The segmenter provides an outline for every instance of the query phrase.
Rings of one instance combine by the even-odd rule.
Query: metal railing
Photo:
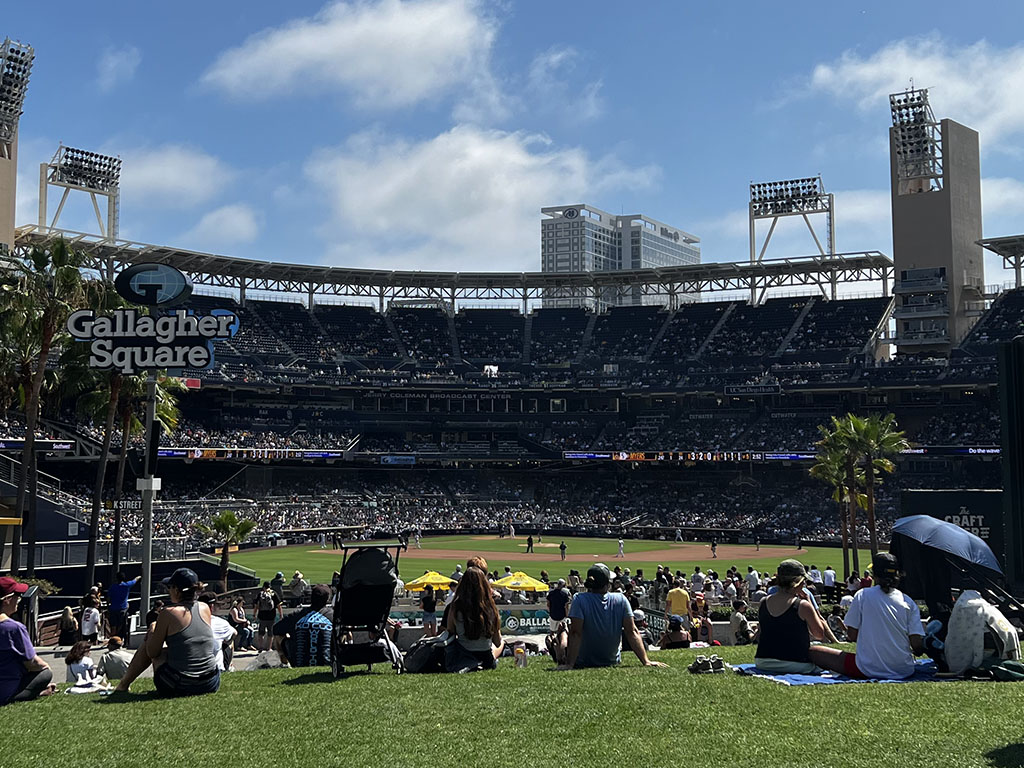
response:
[[[88,544],[87,540],[36,542],[36,567],[54,567],[83,565],[87,562]],[[153,540],[152,560],[184,560],[187,552],[186,539],[182,537],[175,538],[157,538]],[[124,563],[131,562],[142,562],[142,540],[122,540],[120,561]],[[97,564],[108,564],[113,562],[113,541],[97,541]],[[22,544],[22,562],[27,561],[28,545]]]

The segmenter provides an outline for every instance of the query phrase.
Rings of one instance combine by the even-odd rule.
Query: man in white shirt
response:
[[[823,579],[821,573],[814,564],[812,565],[808,572],[808,577],[810,581],[817,585],[822,584]]]
[[[750,566],[748,566],[748,572],[745,578],[748,589],[748,593],[752,596],[758,590],[760,583],[760,574]]]
[[[831,566],[827,566],[823,574],[823,586],[826,599],[834,601],[836,597],[835,591],[836,579],[836,573]]]
[[[705,574],[701,572],[701,568],[698,564],[694,570],[694,572],[691,577],[692,592],[701,592],[704,590],[705,578]]]

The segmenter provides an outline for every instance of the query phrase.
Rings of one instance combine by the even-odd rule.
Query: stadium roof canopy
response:
[[[195,285],[236,290],[244,300],[247,290],[303,294],[311,300],[316,296],[377,298],[382,308],[392,299],[440,300],[454,303],[458,300],[514,300],[526,303],[534,299],[605,296],[609,294],[657,296],[674,303],[687,294],[745,290],[762,300],[769,289],[814,286],[826,297],[837,298],[837,285],[868,281],[880,286],[880,293],[887,296],[893,276],[893,261],[881,252],[873,251],[764,260],[756,263],[736,262],[602,272],[555,273],[527,272],[445,272],[377,270],[272,262],[210,254],[26,224],[16,230],[15,255],[62,238],[89,256],[88,267],[109,277],[129,264],[151,262],[171,264],[189,275]]]
[[[1008,269],[1012,268],[1015,272],[1015,288],[1022,288],[1022,262],[1024,262],[1024,235],[1014,235],[1001,237],[978,240],[978,244],[1002,257],[1004,268]]]

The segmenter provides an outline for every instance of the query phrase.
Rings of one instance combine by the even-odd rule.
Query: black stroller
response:
[[[336,679],[344,673],[346,666],[366,664],[369,672],[373,664],[388,662],[399,673],[403,671],[403,661],[401,652],[387,634],[387,625],[397,583],[397,567],[400,551],[406,548],[404,544],[382,546],[367,543],[342,546],[343,561],[335,600],[331,649],[331,670]],[[393,559],[389,552],[390,548],[396,551]]]

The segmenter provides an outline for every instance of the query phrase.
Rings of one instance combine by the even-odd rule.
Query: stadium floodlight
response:
[[[0,144],[5,157],[10,157],[11,145],[16,135],[19,121],[21,116],[34,57],[34,51],[31,46],[6,38],[0,48]]]
[[[85,189],[106,192],[118,187],[121,168],[120,158],[69,147],[61,145],[50,164],[49,182],[67,184]]]
[[[808,177],[750,184],[749,228],[750,261],[753,265],[763,260],[779,219],[788,216],[802,216],[821,256],[835,254],[834,196],[826,192],[820,176]],[[823,246],[809,218],[810,214],[824,214],[826,218],[825,240],[827,247]],[[756,222],[762,219],[772,219],[771,224],[761,249],[757,248]],[[757,303],[758,298],[752,286],[750,303]],[[832,282],[832,299],[836,296],[836,285]]]
[[[931,109],[927,89],[911,89],[903,92],[889,95],[892,124],[891,133],[897,168],[898,194],[908,194],[940,190],[942,186],[942,151],[941,128]]]
[[[66,201],[71,191],[85,192],[91,197],[100,232],[103,236],[113,239],[117,237],[119,213],[119,185],[122,161],[117,157],[61,145],[49,163],[42,163],[40,167],[39,226],[55,228]],[[63,194],[52,221],[47,225],[48,206],[47,193],[50,186],[63,187]],[[104,222],[96,195],[106,196],[107,200],[107,214]]]

